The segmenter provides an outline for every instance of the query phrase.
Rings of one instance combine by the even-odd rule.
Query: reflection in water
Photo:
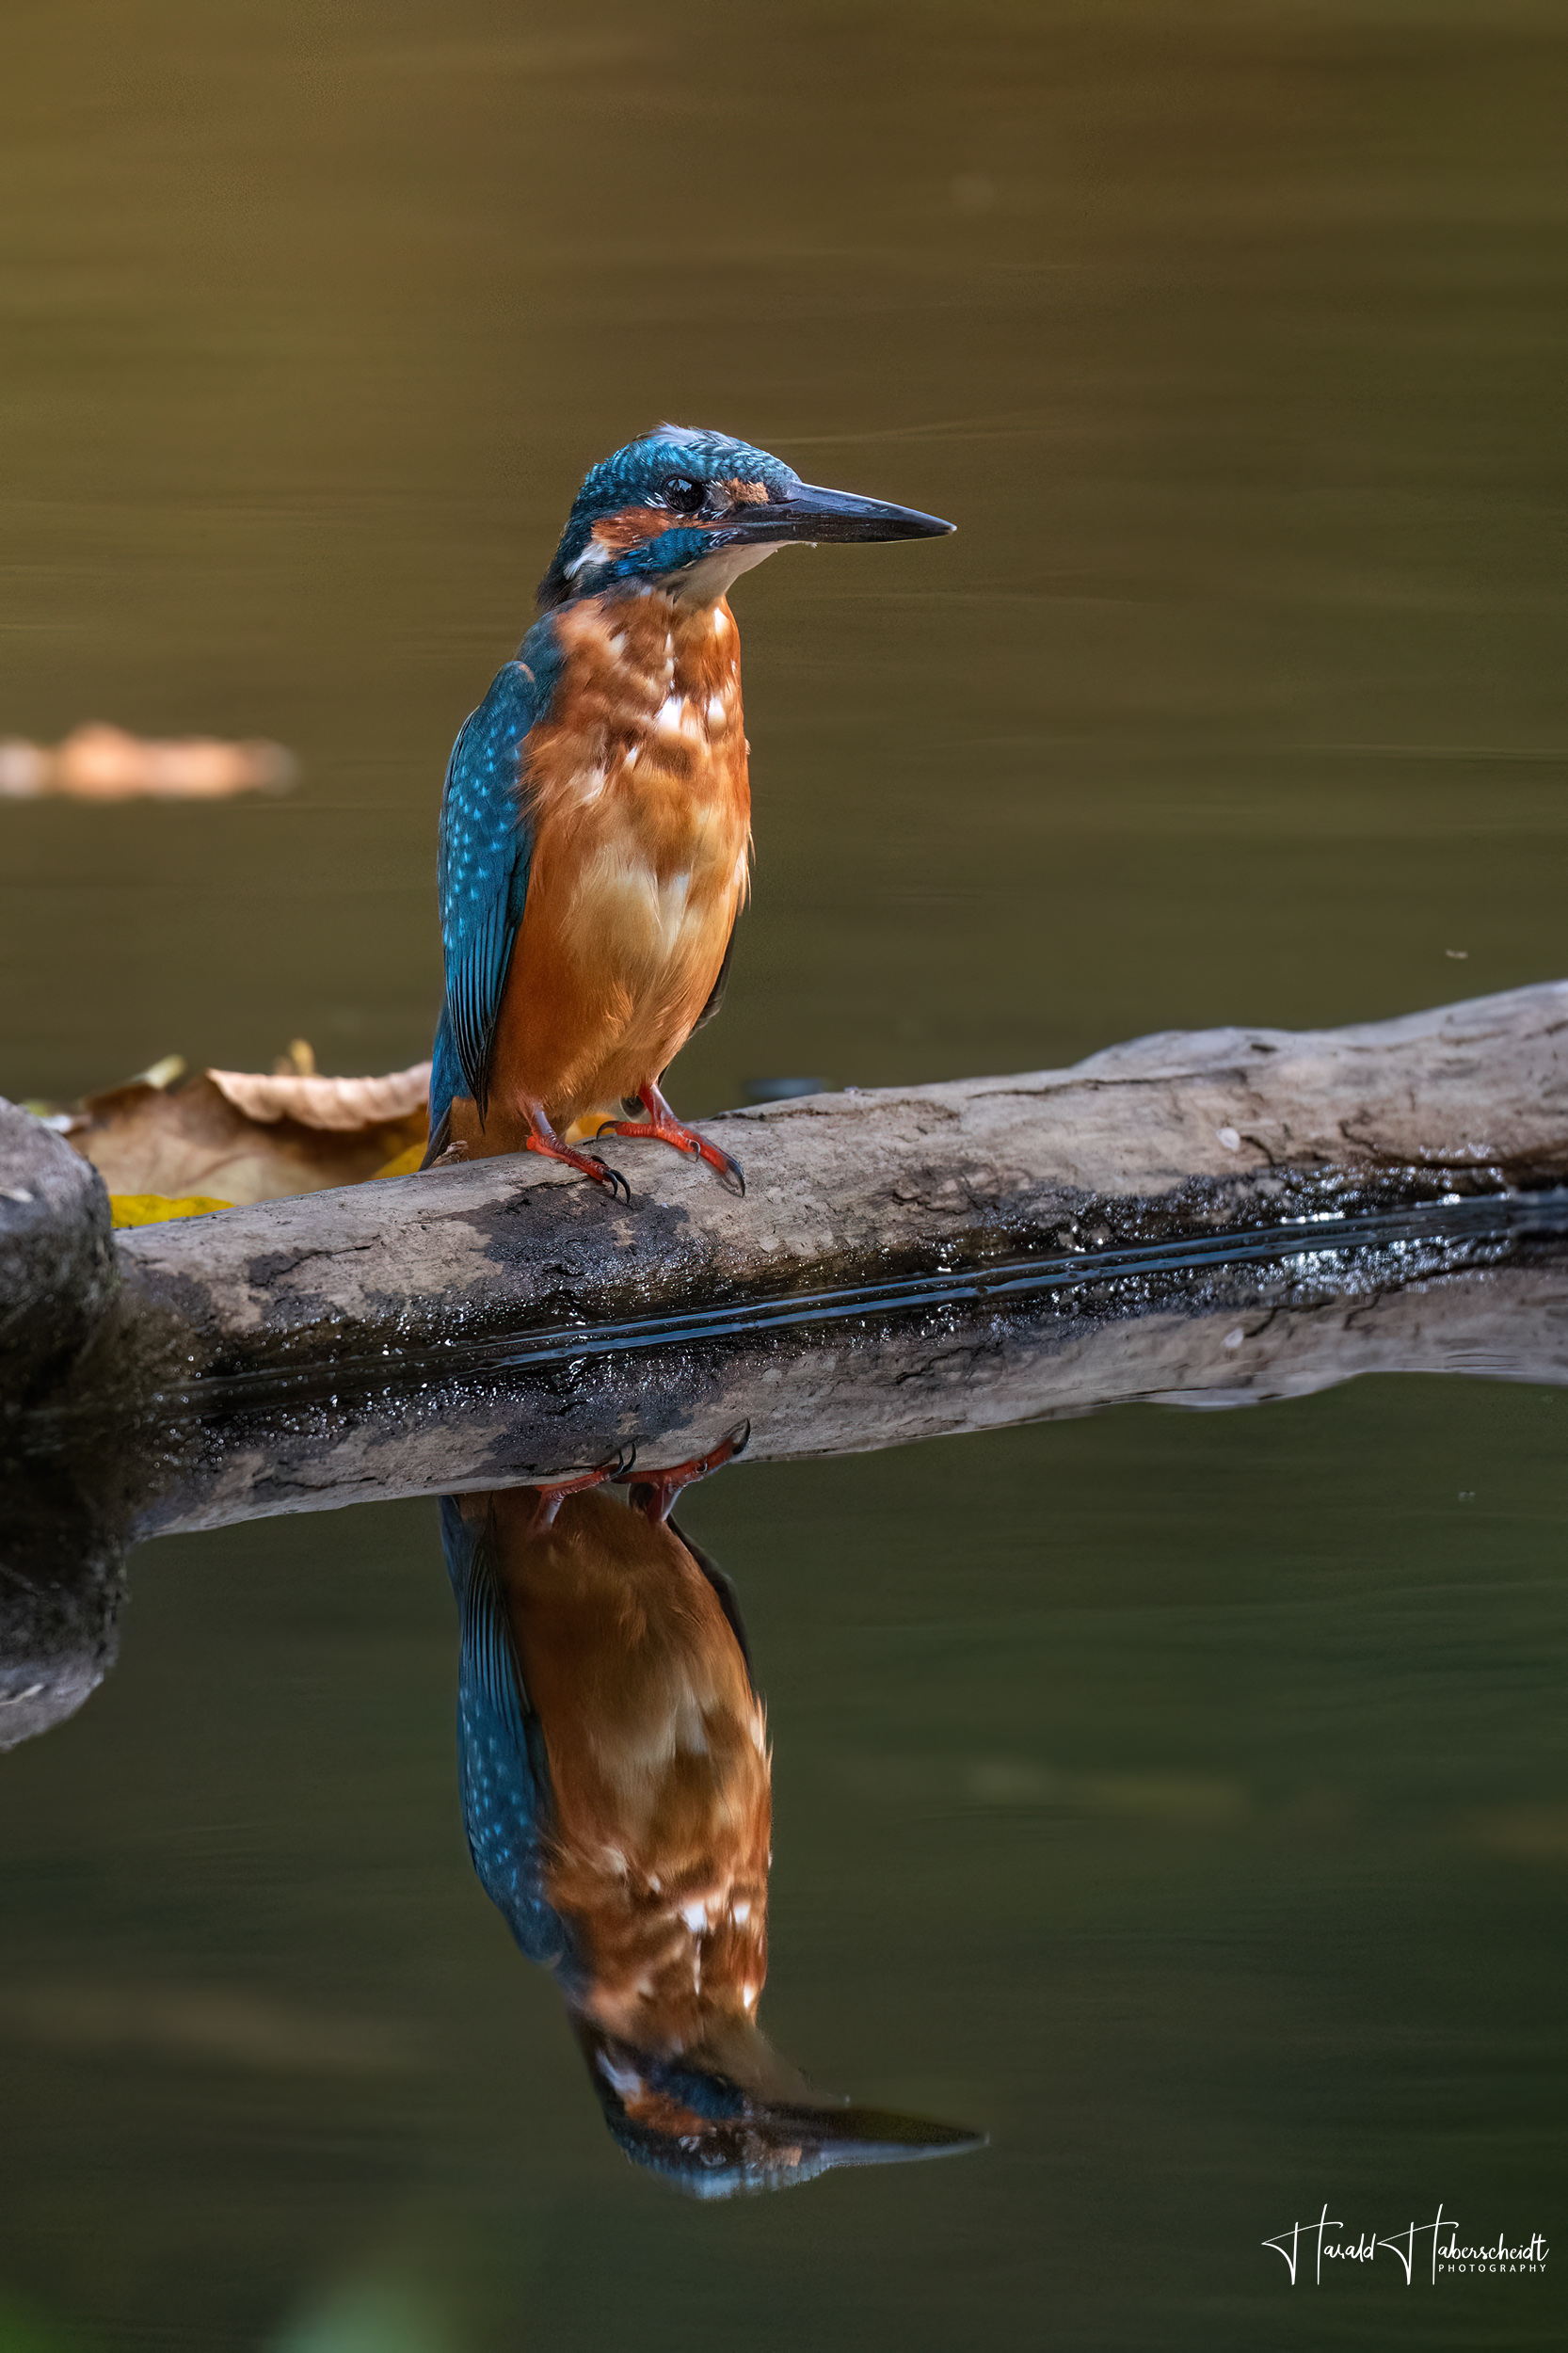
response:
[[[126,1542],[112,1513],[64,1471],[50,1464],[18,1462],[13,1456],[0,1467],[0,1752],[63,1723],[81,1706],[116,1662]]]
[[[737,1603],[728,1577],[667,1515],[678,1488],[732,1452],[728,1443],[702,1462],[638,1480],[627,1506],[603,1490],[620,1467],[574,1482],[442,1499],[442,1541],[461,1615],[459,1742],[464,1818],[476,1872],[525,1953],[557,1975],[611,2131],[628,2155],[698,2197],[786,2186],[838,2166],[891,2162],[976,2147],[981,2137],[957,2128],[839,2103],[818,2094],[759,2030],[756,2014],[766,1973],[772,1759]]]

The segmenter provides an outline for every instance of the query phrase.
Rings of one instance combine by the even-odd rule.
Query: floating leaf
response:
[[[103,802],[143,796],[166,799],[211,799],[254,791],[287,791],[296,777],[296,763],[280,744],[264,741],[227,742],[209,738],[143,740],[109,724],[90,723],[78,728],[56,748],[19,740],[0,741],[0,797],[27,798],[54,794]]]

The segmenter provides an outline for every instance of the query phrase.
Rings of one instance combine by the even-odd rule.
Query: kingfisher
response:
[[[738,1602],[729,1579],[669,1514],[679,1489],[738,1449],[734,1436],[698,1461],[634,1479],[617,1464],[576,1480],[441,1500],[442,1545],[460,1612],[459,1758],[464,1823],[476,1873],[525,1954],[555,1974],[610,2131],[629,2157],[691,2195],[709,2198],[786,2186],[835,2168],[931,2156],[978,2146],[984,2137],[955,2127],[836,2102],[819,2092],[761,2034],[756,2015],[766,1972],[772,1755]],[[605,1492],[616,1475],[630,1481],[629,1505]]]
[[[806,483],[777,457],[724,434],[665,424],[590,469],[537,594],[541,614],[458,734],[445,773],[438,863],[446,990],[433,1051],[427,1165],[439,1160],[528,1150],[563,1162],[630,1201],[626,1180],[587,1144],[604,1135],[655,1140],[706,1161],[730,1190],[745,1190],[735,1160],[676,1116],[661,1088],[666,1065],[723,1000],[737,915],[748,892],[751,834],[738,633],[727,593],[737,577],[792,543],[908,539],[946,534],[954,526],[919,511]]]

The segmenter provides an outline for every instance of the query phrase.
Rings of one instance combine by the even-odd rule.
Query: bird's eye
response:
[[[659,486],[659,496],[665,505],[681,514],[693,514],[702,505],[705,494],[704,486],[686,476],[676,474],[664,478]]]

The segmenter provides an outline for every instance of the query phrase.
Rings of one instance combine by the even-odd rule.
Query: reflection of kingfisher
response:
[[[725,594],[735,578],[792,541],[900,539],[944,533],[952,526],[913,510],[809,486],[770,455],[719,434],[665,426],[592,469],[583,485],[539,596],[545,611],[459,733],[448,765],[441,816],[439,874],[447,992],[433,1055],[430,1159],[454,1145],[470,1154],[530,1149],[568,1162],[615,1190],[626,1185],[596,1154],[572,1148],[570,1133],[650,1137],[701,1157],[737,1186],[737,1164],[677,1119],[659,1088],[664,1067],[722,999],[733,926],[748,883],[749,796],[736,628]]]
[[[753,1685],[737,1604],[728,1579],[666,1516],[677,1487],[733,1450],[727,1445],[704,1461],[640,1481],[629,1509],[586,1481],[442,1499],[443,1545],[460,1609],[459,1743],[464,1819],[476,1872],[527,1955],[555,1972],[612,2131],[629,2155],[700,2196],[787,2185],[839,2165],[886,2162],[976,2146],[976,2137],[951,2127],[827,2102],[767,2043],[755,2020],[765,1974],[771,1787],[763,1708]]]

